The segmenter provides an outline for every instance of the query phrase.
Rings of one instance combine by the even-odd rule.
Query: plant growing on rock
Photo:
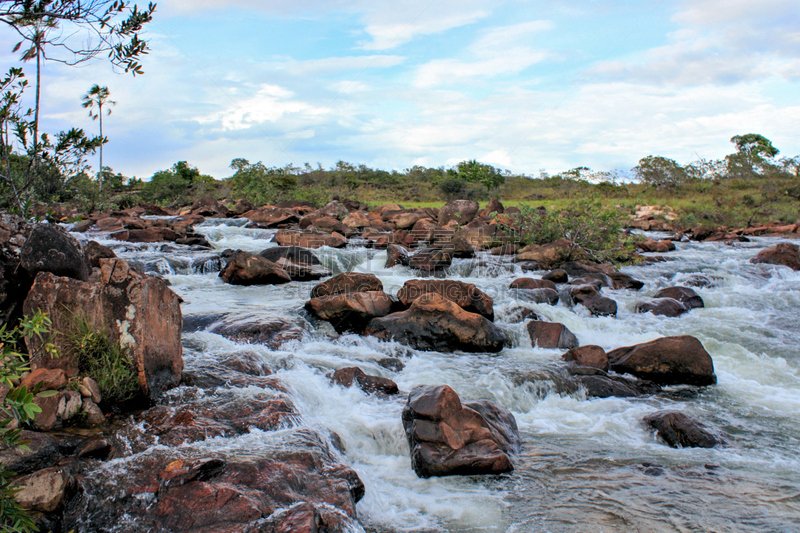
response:
[[[70,330],[66,334],[67,342],[70,347],[71,355],[75,358],[80,374],[92,377],[97,383],[105,403],[113,404],[127,401],[136,397],[141,392],[137,374],[124,347],[120,343],[113,340],[107,332],[96,329],[87,319],[75,316]]]
[[[27,451],[27,442],[21,439],[21,427],[30,422],[42,409],[34,403],[35,396],[53,396],[54,391],[39,392],[35,389],[30,391],[24,386],[17,386],[18,381],[25,372],[29,371],[25,355],[17,349],[22,337],[35,335],[42,338],[46,333],[51,320],[44,314],[39,312],[31,317],[23,319],[18,326],[8,330],[6,324],[0,325],[0,393],[5,387],[9,389],[2,399],[0,405],[0,447],[18,447]],[[16,501],[15,496],[19,490],[14,486],[13,479],[16,474],[8,470],[0,463],[0,522],[5,530],[23,532],[38,531],[32,519]],[[56,355],[52,344],[46,342],[43,347],[52,354]]]

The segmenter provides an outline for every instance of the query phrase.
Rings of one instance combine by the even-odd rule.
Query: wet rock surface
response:
[[[659,411],[646,416],[643,420],[646,426],[654,430],[659,437],[670,446],[675,448],[692,447],[711,448],[715,446],[725,444],[725,440],[701,422],[680,412],[670,411]]]
[[[452,388],[445,386],[423,386],[413,389],[403,410],[402,419],[411,452],[412,467],[419,477],[458,475],[497,474],[513,471],[513,466],[510,455],[519,450],[520,440],[515,419],[509,411],[488,400],[483,400],[463,403]]]
[[[611,369],[620,373],[628,373],[664,385],[675,384],[704,385],[714,385],[716,381],[712,359],[699,340],[691,336],[679,336],[675,337],[665,337],[646,343],[616,349],[607,353]]]

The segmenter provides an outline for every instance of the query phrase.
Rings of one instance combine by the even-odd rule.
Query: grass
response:
[[[69,345],[71,354],[75,357],[80,373],[93,378],[99,386],[104,403],[109,404],[121,403],[134,398],[141,392],[137,374],[125,349],[117,342],[113,340],[107,332],[95,329],[86,318],[76,317],[70,332],[66,335]]]

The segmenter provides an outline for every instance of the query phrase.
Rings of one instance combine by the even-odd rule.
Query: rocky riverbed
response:
[[[304,205],[230,209],[206,201],[179,215],[143,208],[67,226],[89,264],[68,272],[31,266],[15,286],[35,286],[25,309],[43,305],[61,290],[90,295],[89,301],[111,300],[108,322],[126,322],[113,308],[159,310],[154,324],[179,324],[180,369],[175,362],[171,328],[138,327],[137,347],[162,342],[156,353],[140,348],[137,363],[149,404],[124,412],[74,391],[105,410],[93,423],[64,416],[73,390],[63,389],[49,428],[31,432],[34,453],[2,459],[33,481],[61,488],[33,507],[54,531],[573,531],[792,530],[800,525],[797,410],[800,406],[800,329],[793,318],[800,303],[800,275],[791,267],[797,251],[790,240],[751,236],[699,243],[666,233],[648,233],[648,262],[619,270],[565,256],[562,244],[521,249],[503,240],[502,205],[452,204],[439,211],[383,206],[372,211],[338,201],[316,211]],[[5,273],[33,230],[6,219]],[[142,300],[140,286],[160,296]]]

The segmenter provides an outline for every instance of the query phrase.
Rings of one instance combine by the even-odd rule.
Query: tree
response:
[[[640,160],[638,164],[633,170],[635,174],[643,183],[654,187],[658,190],[669,189],[677,189],[689,179],[689,174],[683,166],[671,159],[659,156],[654,156],[650,155]]]
[[[89,109],[89,116],[94,120],[99,119],[99,125],[100,137],[103,141],[99,148],[99,166],[98,177],[102,175],[103,169],[103,146],[107,141],[103,134],[103,106],[109,106],[107,110],[107,115],[111,114],[110,106],[116,105],[115,101],[109,100],[109,91],[107,87],[101,87],[95,83],[90,89],[88,93],[83,98],[82,107]],[[97,106],[97,112],[93,111],[95,106]]]
[[[768,139],[759,134],[750,133],[743,135],[738,135],[731,138],[731,142],[736,146],[737,153],[726,157],[729,176],[747,178],[760,174],[770,164],[770,160],[778,154],[779,150],[773,146],[772,142]]]
[[[466,181],[483,184],[489,191],[505,183],[505,177],[494,167],[490,165],[480,163],[474,160],[462,161],[457,166],[457,177]]]

